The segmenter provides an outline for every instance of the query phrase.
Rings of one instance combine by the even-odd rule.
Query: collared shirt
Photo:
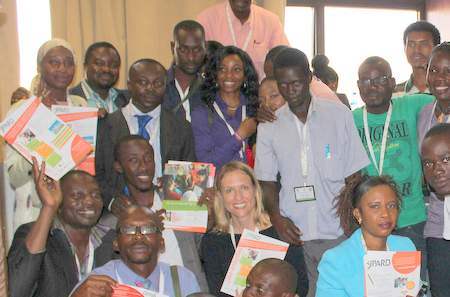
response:
[[[356,130],[351,113],[343,104],[317,98],[312,98],[310,109],[310,114],[307,119],[307,134],[310,135],[307,151],[308,174],[306,181],[303,176],[301,168],[300,148],[305,145],[297,130],[296,117],[289,108],[287,103],[276,111],[277,120],[271,123],[261,123],[258,127],[255,172],[258,179],[264,181],[276,181],[278,171],[281,176],[281,187],[279,204],[282,215],[290,218],[303,233],[302,240],[327,239],[335,239],[343,234],[334,207],[334,200],[345,184],[345,178],[360,170],[369,164],[369,160]],[[316,201],[296,202],[294,188],[305,184],[314,186]]]
[[[392,98],[401,97],[401,96],[417,94],[419,93],[430,94],[428,87],[422,92],[414,85],[413,80],[413,74],[411,74],[410,78],[406,81],[402,83],[396,85],[396,86],[392,95]]]
[[[123,284],[134,286],[138,283],[142,283],[149,279],[151,283],[149,290],[159,292],[160,276],[162,272],[164,279],[164,289],[162,293],[170,297],[175,297],[174,287],[169,265],[163,262],[159,261],[151,274],[146,279],[132,271],[122,260],[112,260],[106,264],[92,271],[92,275],[106,275],[117,281],[119,277]],[[189,270],[183,267],[177,266],[178,271],[181,294],[184,297],[192,293],[201,292],[195,275]],[[81,284],[80,282],[77,287]]]
[[[88,244],[83,260],[79,265],[78,270],[79,268],[78,274],[79,272],[80,279],[84,279],[84,277],[95,267],[88,267],[89,261],[89,245],[92,244],[93,252],[102,244],[102,239],[105,235],[110,229],[109,227],[105,226],[97,226],[97,225],[92,228],[90,233],[89,240],[90,244]],[[57,230],[61,231],[66,237],[70,245],[72,253],[73,253],[74,257],[77,257],[76,249],[70,240],[70,239],[65,230],[64,226],[61,221],[56,217],[53,222],[52,228],[50,232],[54,232]],[[95,262],[91,263],[94,265]]]
[[[155,183],[157,182],[157,178],[162,176],[162,163],[160,149],[160,123],[161,105],[160,105],[146,115],[153,117],[146,126],[146,130],[147,130],[150,136],[149,142],[153,148],[154,152],[155,168],[155,174],[153,182]],[[138,122],[136,115],[145,115],[145,113],[141,112],[133,103],[133,99],[131,99],[129,104],[122,108],[122,112],[124,116],[131,134],[138,134],[139,127]]]
[[[426,214],[422,188],[422,169],[417,142],[417,120],[419,113],[424,106],[432,101],[434,97],[424,94],[416,94],[392,99],[392,111],[387,138],[383,169],[383,174],[390,175],[398,186],[401,195],[403,199],[401,211],[396,225],[400,228],[417,224],[426,220]],[[383,131],[385,125],[387,113],[377,114],[368,113],[368,120],[369,132],[377,164],[379,162]],[[355,123],[364,146],[368,150],[367,142],[365,136],[363,120],[363,108],[359,108],[353,111]],[[363,170],[370,176],[377,176],[378,172],[373,162]]]
[[[208,106],[202,105],[195,109],[192,114],[192,128],[195,141],[195,148],[197,161],[201,162],[212,163],[216,166],[217,171],[225,164],[233,160],[239,160],[243,161],[240,155],[242,147],[242,142],[237,139],[228,129],[226,124],[219,116],[216,111],[211,110]],[[227,104],[221,99],[219,95],[216,95],[216,102],[223,114],[225,119],[236,132],[242,121],[242,107],[248,100],[242,95],[240,105],[232,117],[227,112]]]
[[[267,10],[255,5],[251,5],[251,11],[248,20],[243,24],[233,13],[229,5],[229,1],[223,1],[223,2],[210,7],[205,10],[198,15],[197,19],[203,26],[205,30],[205,40],[215,40],[225,45],[234,45],[243,49],[249,54],[252,59],[259,76],[260,81],[264,76],[263,66],[266,54],[272,48],[278,45],[289,45],[288,41],[280,21],[276,15]],[[235,45],[229,27],[226,9],[228,6],[231,23],[234,31],[237,45]],[[250,32],[251,34],[246,50],[243,47]]]
[[[111,113],[117,110],[118,108],[115,103],[115,101],[117,98],[119,94],[114,88],[110,88],[108,93],[108,97],[105,99],[101,98],[99,94],[92,90],[92,89],[89,85],[86,80],[82,80],[84,81],[81,81],[81,86],[85,94],[88,106],[91,107],[103,108],[104,109],[109,113]]]

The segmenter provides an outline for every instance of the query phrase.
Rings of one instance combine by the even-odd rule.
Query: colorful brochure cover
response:
[[[163,207],[166,211],[166,219],[164,223],[165,228],[189,232],[206,233],[208,213],[206,205],[198,206],[197,203],[202,194],[205,189],[213,186],[215,173],[215,168],[212,164],[191,162],[170,161],[165,166],[163,180]]]
[[[13,147],[25,158],[31,163],[31,156],[35,156],[40,163],[43,159],[46,163],[46,174],[52,178],[58,180],[69,171],[79,164],[93,151],[93,147],[61,120],[42,103],[38,97],[33,97],[22,101],[17,108],[9,112],[4,120],[0,125],[0,133],[9,144]]]
[[[240,239],[221,288],[221,292],[234,296],[240,294],[244,289],[246,285],[246,279],[250,271],[259,261],[270,258],[284,259],[288,249],[289,244],[279,240],[245,229]]]
[[[365,297],[396,297],[417,296],[421,286],[420,274],[421,260],[421,256],[420,251],[402,252],[398,252],[368,251],[364,258],[364,267]]]
[[[162,294],[142,288],[128,285],[121,284],[114,287],[113,293],[111,297],[169,297],[166,295]]]
[[[93,150],[77,167],[77,169],[85,171],[95,176],[95,149],[97,134],[98,108],[88,107],[76,107],[70,106],[52,105],[52,111],[71,128],[76,133],[82,137],[86,141],[92,145]]]

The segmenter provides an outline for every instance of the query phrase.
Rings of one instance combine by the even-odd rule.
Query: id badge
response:
[[[316,200],[315,195],[314,186],[312,185],[306,185],[304,186],[294,187],[295,197],[296,202],[301,202],[312,201]]]

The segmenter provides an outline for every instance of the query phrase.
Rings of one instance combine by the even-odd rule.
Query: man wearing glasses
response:
[[[123,212],[117,224],[117,237],[113,244],[115,249],[120,253],[122,259],[110,261],[103,266],[93,270],[86,280],[81,283],[71,296],[76,297],[104,297],[112,295],[113,290],[125,290],[117,286],[123,284],[159,293],[159,296],[185,296],[200,291],[196,278],[192,272],[181,266],[171,266],[158,260],[159,253],[164,249],[164,240],[161,233],[161,219],[148,208],[139,206],[131,206]]]
[[[401,235],[409,237],[414,243],[418,250],[422,251],[422,260],[425,261],[425,242],[423,236],[423,232],[426,215],[422,189],[422,169],[418,151],[417,132],[417,117],[423,106],[434,100],[432,96],[424,94],[409,95],[396,98],[391,100],[395,84],[389,63],[381,57],[374,56],[366,59],[358,70],[359,80],[357,81],[361,97],[366,106],[353,111],[355,123],[362,141],[372,163],[364,169],[365,173],[372,176],[381,175],[390,175],[397,184],[402,198],[402,206],[395,233]],[[422,268],[427,267],[424,262],[422,262]],[[422,270],[422,279],[425,275]]]

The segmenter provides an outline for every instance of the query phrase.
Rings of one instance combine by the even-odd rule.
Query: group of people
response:
[[[87,48],[84,59],[85,79],[70,89],[76,65],[72,48],[65,40],[53,39],[43,44],[38,53],[38,73],[30,90],[20,88],[13,95],[13,110],[32,95],[40,97],[44,106],[61,105],[98,107],[99,112],[95,158],[95,177],[84,171],[72,170],[57,182],[45,176],[45,162],[31,164],[11,147],[7,149],[6,167],[11,184],[16,191],[14,222],[16,230],[8,256],[9,288],[11,296],[110,296],[124,284],[143,288],[169,296],[228,296],[220,291],[242,233],[246,229],[290,243],[284,260],[268,259],[259,262],[250,272],[242,296],[364,296],[363,256],[368,251],[422,251],[421,279],[430,281],[432,297],[446,296],[450,290],[450,230],[450,218],[444,210],[450,208],[450,141],[450,43],[440,41],[439,31],[429,22],[417,22],[406,28],[404,36],[405,52],[414,72],[406,83],[396,85],[388,62],[380,57],[369,57],[360,65],[357,82],[364,107],[351,111],[345,95],[336,93],[338,78],[325,56],[315,57],[312,72],[305,53],[289,46],[279,21],[274,15],[246,0],[228,0],[209,8],[200,14],[197,21],[183,20],[174,27],[171,47],[173,62],[168,70],[158,61],[148,58],[139,59],[129,67],[126,90],[116,89],[121,61],[119,51],[109,42],[96,42]],[[214,187],[203,191],[198,203],[208,207],[208,231],[204,235],[165,229],[163,223],[161,178],[164,166],[170,160],[213,163],[217,170]]]

